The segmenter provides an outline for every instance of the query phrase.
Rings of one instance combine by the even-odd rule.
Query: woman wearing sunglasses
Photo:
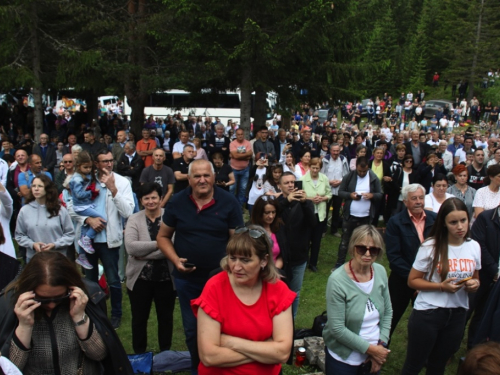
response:
[[[469,305],[468,293],[476,292],[479,286],[479,269],[481,269],[481,248],[477,242],[469,238],[469,214],[466,206],[460,199],[452,197],[446,200],[441,207],[428,239],[420,246],[408,278],[408,286],[419,291],[408,324],[408,344],[405,364],[401,373],[406,375],[417,374],[426,366],[428,374],[444,374],[447,362],[460,347],[466,322],[466,316]]]
[[[101,374],[134,374],[121,343],[106,315],[106,306],[105,295],[97,284],[83,279],[73,263],[59,252],[42,252],[34,255],[17,280],[8,286],[5,293],[0,299],[0,352],[10,359],[25,375],[46,374]]]
[[[293,325],[291,307],[295,294],[280,280],[278,271],[274,264],[270,240],[265,230],[261,226],[251,225],[236,229],[227,246],[227,256],[221,260],[222,272],[212,277],[206,284],[200,297],[191,302],[193,312],[197,315],[198,333],[198,348],[201,361],[198,370],[200,375],[212,374],[216,375],[235,374],[261,374],[278,375],[281,370],[281,363],[285,362],[289,356],[293,340]]]
[[[378,373],[381,367],[386,361],[389,351],[386,344],[389,338],[392,315],[392,308],[388,288],[388,281],[385,268],[381,265],[374,262],[382,256],[384,244],[382,237],[375,227],[371,225],[362,225],[353,231],[348,247],[348,251],[352,259],[342,267],[338,267],[329,277],[326,290],[326,297],[328,321],[323,331],[323,336],[325,343],[325,357],[326,375],[332,375],[337,374],[350,375]]]

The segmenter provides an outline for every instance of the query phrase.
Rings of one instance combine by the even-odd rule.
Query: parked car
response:
[[[443,111],[447,104],[451,112],[454,109],[453,104],[451,101],[442,99],[437,99],[439,100],[430,100],[426,101],[424,115],[424,117],[428,118],[432,118],[441,107]]]

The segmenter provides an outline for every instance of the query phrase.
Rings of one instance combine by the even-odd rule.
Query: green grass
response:
[[[315,316],[321,314],[325,309],[325,290],[328,277],[332,268],[335,264],[340,239],[328,234],[323,238],[318,265],[319,272],[315,273],[306,270],[296,322],[296,328],[311,328]],[[407,338],[407,323],[411,308],[409,307],[406,313],[400,321],[392,339],[391,350],[387,363],[382,367],[382,374],[394,375],[399,374],[405,361]],[[131,342],[131,329],[130,306],[125,288],[124,286],[123,315],[121,327],[117,331],[127,352],[133,353]],[[176,303],[174,319],[174,329],[172,350],[187,350],[184,340],[184,336],[178,303]],[[158,353],[156,314],[153,307],[148,324],[148,350]],[[465,354],[465,338],[461,347],[446,370],[446,375],[454,375],[457,371],[458,359]],[[300,369],[284,365],[284,375],[304,374],[319,371],[311,366]],[[389,273],[388,261],[385,257],[380,261]]]

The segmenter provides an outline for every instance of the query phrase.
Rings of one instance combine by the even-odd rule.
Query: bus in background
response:
[[[209,90],[204,90],[199,94],[194,95],[189,92],[181,90],[168,90],[170,91],[158,92],[149,95],[148,101],[144,109],[144,116],[164,117],[180,113],[185,119],[188,116],[197,116],[219,118],[223,124],[227,124],[227,120],[231,119],[234,122],[240,122],[241,112],[241,91],[228,91],[214,94]],[[266,99],[267,103],[266,118],[270,121],[273,117],[273,110],[276,104],[277,94],[273,92],[269,92]],[[131,109],[125,96],[123,105],[124,111],[124,115],[131,116]],[[252,92],[252,116],[253,118],[254,98],[255,96]]]

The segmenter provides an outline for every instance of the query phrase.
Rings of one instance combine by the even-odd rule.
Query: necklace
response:
[[[352,268],[352,258],[349,262],[349,267],[350,271],[353,276],[355,282],[361,283],[360,282],[357,278]],[[371,266],[370,267],[370,281],[373,277],[373,270]]]

